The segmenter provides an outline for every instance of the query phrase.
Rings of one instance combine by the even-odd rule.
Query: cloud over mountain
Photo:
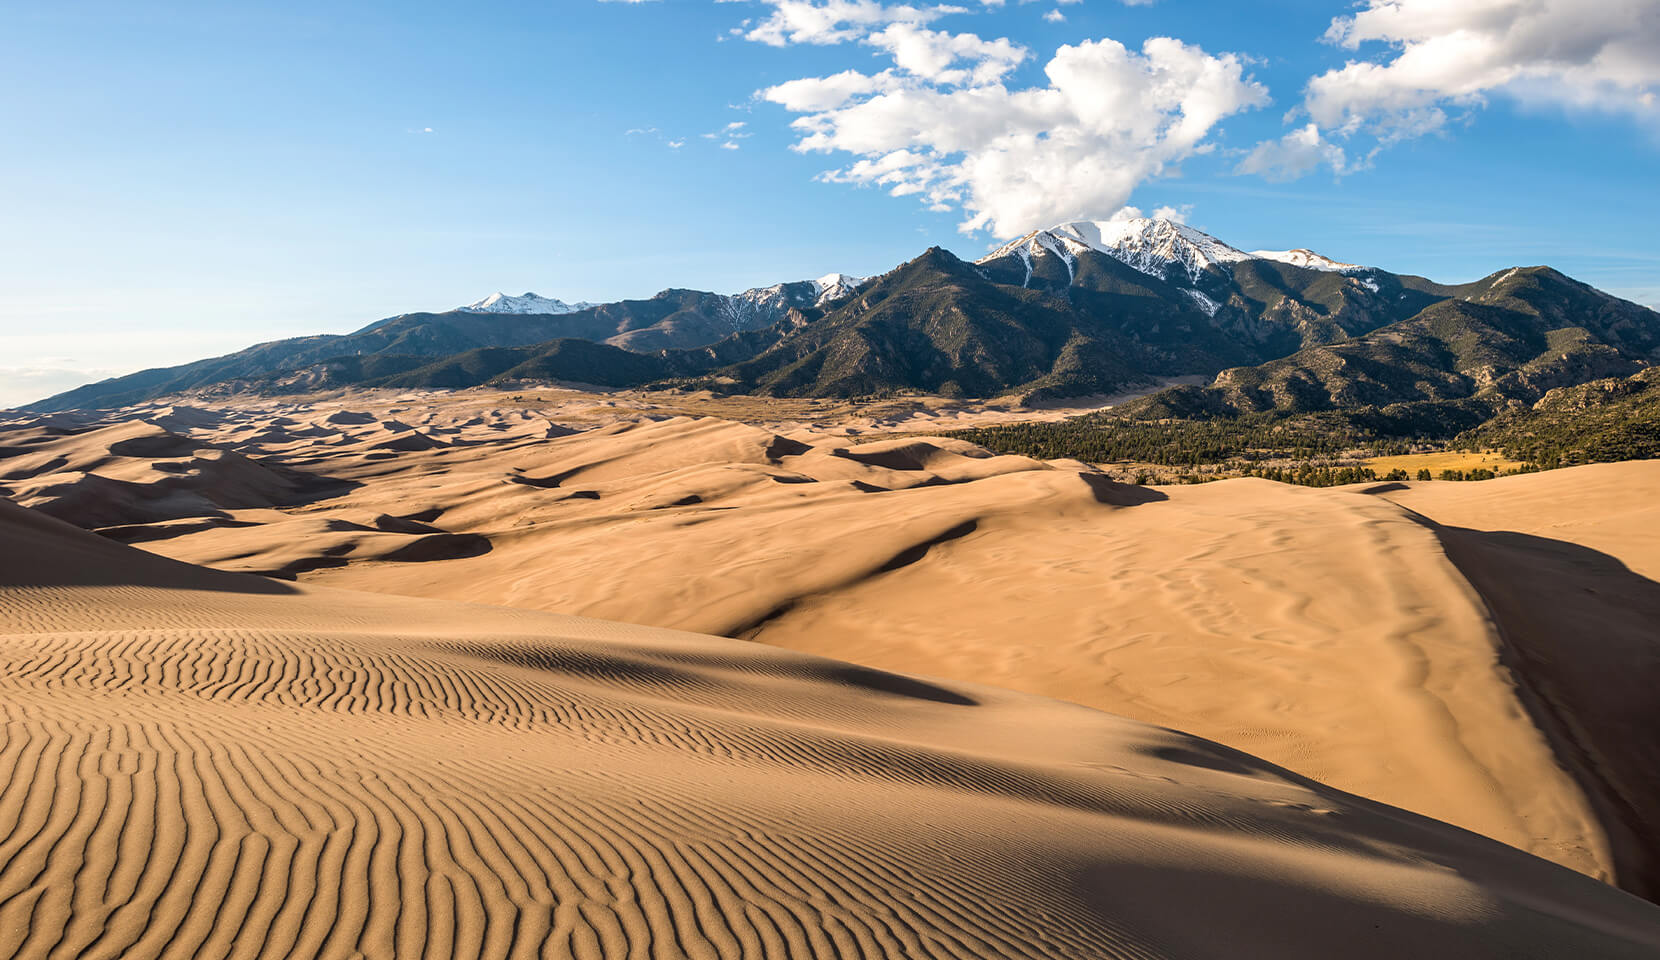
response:
[[[822,174],[825,181],[882,186],[895,196],[917,196],[936,211],[962,210],[962,229],[1011,238],[1048,222],[1121,209],[1137,185],[1212,147],[1206,138],[1222,119],[1268,102],[1267,89],[1245,74],[1245,61],[1235,54],[1214,54],[1171,37],[1151,37],[1136,51],[1109,37],[1061,46],[1043,67],[1046,84],[1022,87],[1008,78],[1030,53],[1013,41],[931,29],[926,24],[963,8],[898,6],[830,0],[822,3],[774,2],[774,14],[743,35],[770,44],[859,42],[888,54],[893,66],[876,72],[849,71],[788,81],[760,91],[759,97],[802,115],[795,120],[798,151],[851,155],[853,162]]]

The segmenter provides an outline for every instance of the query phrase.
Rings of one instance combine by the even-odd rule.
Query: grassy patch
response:
[[[1509,459],[1497,451],[1486,451],[1474,452],[1451,450],[1436,452],[1375,457],[1366,459],[1362,465],[1371,469],[1380,476],[1384,476],[1395,470],[1402,470],[1415,477],[1419,471],[1426,469],[1438,477],[1443,470],[1469,471],[1475,469],[1484,469],[1497,473],[1519,470],[1527,464]]]

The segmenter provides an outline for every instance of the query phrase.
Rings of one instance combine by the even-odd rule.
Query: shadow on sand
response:
[[[1618,886],[1651,900],[1660,899],[1660,584],[1633,572],[1615,557],[1575,544],[1519,533],[1443,526],[1421,519],[1437,535],[1447,554],[1487,603],[1505,644],[1500,658],[1515,677],[1524,703],[1563,764],[1588,795],[1611,842]]]

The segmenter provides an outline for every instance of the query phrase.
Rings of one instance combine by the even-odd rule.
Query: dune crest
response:
[[[1650,732],[1660,723],[1660,702],[1653,693],[1660,682],[1660,581],[1660,508],[1649,494],[1660,479],[1660,463],[1634,462],[1589,466],[1490,481],[1478,492],[1451,483],[1378,490],[1378,494],[1412,510],[1440,541],[1491,611],[1501,638],[1501,656],[1516,679],[1522,701],[1563,762],[1585,789],[1610,838],[1612,861],[1621,885],[1652,900],[1660,898],[1660,846],[1652,826],[1660,817],[1660,749]]]

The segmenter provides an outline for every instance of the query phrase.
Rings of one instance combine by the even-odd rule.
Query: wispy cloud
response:
[[[776,46],[792,44],[830,45],[861,39],[886,26],[900,23],[912,25],[928,24],[950,14],[966,12],[964,7],[942,4],[934,5],[888,4],[870,0],[763,0],[773,11],[758,23],[734,28],[733,33],[749,40]]]
[[[1292,131],[1280,139],[1261,142],[1236,165],[1236,172],[1259,175],[1271,180],[1281,181],[1296,179],[1324,164],[1339,174],[1345,170],[1347,163],[1344,148],[1325,140],[1317,124],[1310,123],[1305,126]]]

